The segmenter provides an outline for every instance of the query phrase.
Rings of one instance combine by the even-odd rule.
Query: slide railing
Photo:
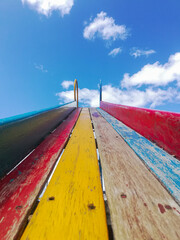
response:
[[[53,108],[36,111],[0,120],[0,179],[5,175],[14,167],[29,153],[43,140],[48,133],[52,131],[78,106],[78,98],[74,98],[74,101],[63,105],[57,106]],[[75,80],[74,86],[76,86],[76,89],[74,89],[74,92],[78,91],[77,86],[77,80]]]
[[[133,107],[117,104],[110,103],[102,101],[102,85],[100,88],[101,92],[100,93],[100,108],[107,112],[111,115],[139,133],[165,150],[172,155],[179,159],[180,159],[180,114],[178,113],[169,112],[165,111],[153,110],[142,108]]]

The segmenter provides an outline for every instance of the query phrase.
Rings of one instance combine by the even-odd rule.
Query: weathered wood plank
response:
[[[146,167],[134,152],[105,119],[95,109],[91,109],[91,113],[96,135],[101,162],[109,208],[114,236],[116,240],[151,240],[149,239],[158,240],[162,239],[167,240],[176,240],[180,239],[180,208],[170,195],[160,183]]]
[[[10,170],[14,167],[41,142],[42,142],[44,137],[51,131],[55,129],[60,123],[62,121],[75,109],[76,103],[77,102],[73,102],[68,104],[60,106],[57,108],[46,111],[41,111],[38,113],[34,113],[24,114],[24,116],[11,117],[3,121],[3,119],[0,120],[0,178],[4,177]]]
[[[180,161],[180,114],[178,113],[169,112],[149,109],[141,108],[126,106],[118,104],[114,104],[101,101],[100,106],[104,110],[116,118],[148,139],[153,142],[155,142],[161,147],[167,151],[171,154],[176,156]]]
[[[88,109],[83,109],[81,113],[71,137],[67,145],[59,163],[49,184],[44,195],[41,200],[35,212],[22,237],[22,239],[36,240],[47,239],[51,240],[56,239],[72,240],[81,239],[100,239],[104,240],[108,238],[107,233],[106,218],[102,190],[100,180],[100,176],[97,157],[94,137]]]
[[[42,188],[54,165],[57,159],[69,137],[71,131],[80,113],[80,109],[76,109],[66,120],[35,149],[33,153],[26,158],[23,162],[8,175],[4,179],[0,181],[0,240],[10,240],[15,238],[19,233],[26,223],[27,218],[30,211],[36,201],[38,195]]]
[[[135,152],[142,160],[152,172],[161,182],[175,199],[180,205],[180,161],[175,158],[156,145],[125,125],[101,109],[97,109],[102,115],[113,127],[123,138]]]

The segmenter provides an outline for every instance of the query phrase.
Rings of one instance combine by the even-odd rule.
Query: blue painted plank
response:
[[[100,113],[112,126],[116,131],[127,143],[135,152],[151,171],[161,182],[178,203],[180,205],[180,162],[175,158],[139,134],[121,122],[116,119],[106,112],[99,108],[96,108]]]

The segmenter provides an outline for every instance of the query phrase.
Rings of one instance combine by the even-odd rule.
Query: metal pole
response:
[[[76,78],[74,81],[74,101],[77,101],[77,109],[78,107],[78,83]],[[76,97],[76,91],[77,93],[77,100]]]

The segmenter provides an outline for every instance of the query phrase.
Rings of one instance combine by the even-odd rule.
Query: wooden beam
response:
[[[161,147],[176,157],[180,160],[180,114],[178,113],[169,112],[147,109],[134,107],[126,106],[118,104],[114,104],[101,101],[100,107],[107,112],[117,119],[121,121],[125,124],[139,133],[151,141],[157,143],[157,145]]]
[[[44,138],[62,122],[75,108],[77,102],[71,102],[73,103],[66,104],[50,110],[30,113],[19,116],[6,119],[6,121],[0,120],[0,179],[3,177],[13,168],[28,154],[39,144],[43,141]]]
[[[35,149],[33,153],[28,156],[23,162],[8,175],[4,177],[4,179],[0,181],[0,240],[11,240],[16,238],[27,223],[27,219],[30,212],[36,202],[38,195],[42,189],[57,160],[67,141],[74,125],[75,124],[80,112],[80,109],[76,109],[66,120]]]
[[[151,173],[137,156],[135,153],[104,118],[95,109],[91,109],[91,114],[95,130],[102,168],[105,184],[106,192],[110,213],[114,237],[117,240],[140,240],[149,239],[180,240],[180,208],[170,195],[155,177]]]
[[[69,239],[86,239],[91,240],[100,239],[104,240],[108,239],[105,210],[99,172],[98,162],[94,137],[88,109],[83,109],[78,120],[74,130],[51,180],[35,212],[22,237],[24,239],[34,240],[47,239],[51,240],[56,239],[66,240]]]
[[[162,149],[148,140],[113,117],[111,115],[100,109],[98,110],[102,115],[113,127],[123,138],[152,172],[161,182],[175,199],[180,205],[180,161],[170,155]]]

